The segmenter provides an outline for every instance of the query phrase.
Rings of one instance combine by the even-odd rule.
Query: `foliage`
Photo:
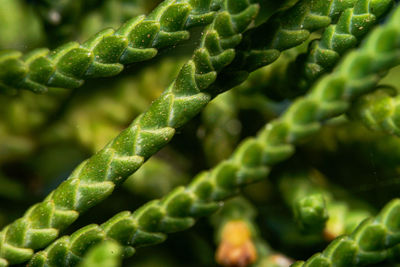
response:
[[[162,0],[100,0],[82,1],[60,0],[0,0],[0,98],[0,199],[0,226],[0,266],[27,264],[31,266],[116,266],[123,264],[141,266],[192,266],[194,261],[203,266],[314,266],[362,266],[370,264],[394,264],[399,261],[399,202],[398,198],[399,153],[400,113],[397,88],[400,59],[400,6],[393,0]],[[211,217],[211,227],[200,217]],[[182,232],[167,240],[167,234]],[[371,217],[387,203],[377,216]]]

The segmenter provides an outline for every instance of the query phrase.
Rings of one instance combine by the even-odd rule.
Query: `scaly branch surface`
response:
[[[360,43],[364,37],[378,22],[381,17],[386,14],[393,4],[393,0],[356,0],[351,5],[347,3],[345,12],[330,11],[337,16],[331,16],[333,24],[329,25],[324,31],[321,38],[312,42],[309,47],[308,52],[299,56],[295,61],[284,68],[282,73],[281,84],[275,84],[273,80],[265,82],[266,86],[265,93],[272,98],[280,99],[285,98],[291,98],[303,94],[309,89],[313,82],[323,74],[331,70],[342,56],[350,49]]]
[[[258,10],[257,5],[252,5],[246,0],[225,0],[213,22],[203,35],[200,48],[195,51],[194,56],[182,69],[174,83],[152,105],[148,111],[140,116],[125,130],[102,150],[79,166],[71,175],[68,180],[63,183],[42,202],[31,207],[24,216],[8,226],[0,234],[0,256],[10,263],[19,263],[30,259],[34,249],[45,247],[58,236],[60,230],[64,229],[77,219],[80,213],[95,205],[111,194],[115,186],[121,183],[141,166],[145,160],[164,146],[173,137],[175,130],[195,115],[217,94],[232,87],[247,77],[249,64],[239,65],[243,70],[216,81],[217,73],[232,62],[235,57],[235,48],[241,41],[240,32],[244,31],[253,20]],[[279,50],[269,48],[268,41],[283,49],[291,45],[296,45],[308,38],[310,31],[327,26],[331,20],[328,15],[335,15],[349,6],[352,2],[332,0],[328,6],[325,0],[313,1],[303,0],[282,16],[280,23],[276,19],[276,26],[273,30],[273,38],[266,38],[266,50],[253,50],[248,53],[256,66],[264,66],[279,57]],[[269,27],[263,27],[263,36],[268,35]],[[292,30],[295,22],[301,22]],[[253,31],[248,36],[256,36]]]
[[[336,25],[330,25],[324,32],[320,40],[313,41],[311,45],[305,60],[298,70],[302,69],[303,73],[302,80],[298,81],[300,88],[307,89],[320,76],[333,68],[342,55],[350,49],[354,47],[361,41],[365,34],[369,32],[377,23],[379,18],[385,14],[393,4],[393,0],[358,0],[353,8],[348,9],[342,13]]]
[[[249,73],[259,68],[272,63],[280,56],[280,52],[299,45],[308,39],[313,31],[329,26],[331,22],[336,20],[345,10],[354,6],[357,0],[340,0],[318,1],[301,1],[293,8],[283,13],[279,13],[274,16],[269,23],[266,23],[245,33],[242,43],[238,47],[237,55],[232,63],[220,73],[214,85],[222,90],[226,90],[240,84],[247,79]],[[383,9],[382,6],[387,7],[391,5],[381,3],[373,7]]]
[[[0,265],[21,263],[30,259],[34,249],[42,248],[46,246],[58,236],[60,230],[64,229],[77,219],[80,213],[95,205],[111,194],[115,186],[123,181],[141,166],[143,162],[169,142],[175,133],[175,129],[181,126],[201,110],[211,100],[211,94],[216,94],[210,85],[216,78],[217,72],[230,63],[235,56],[234,48],[241,40],[241,34],[255,18],[259,9],[257,4],[252,4],[247,0],[226,0],[221,3],[222,8],[214,18],[213,23],[208,26],[203,34],[200,47],[196,50],[193,58],[182,69],[175,80],[159,99],[155,100],[148,111],[140,115],[128,128],[123,131],[102,150],[78,166],[68,179],[64,182],[43,201],[31,207],[24,216],[6,227],[0,233],[0,261]]]
[[[309,38],[311,32],[328,26],[346,9],[354,6],[357,0],[332,0],[328,1],[302,1],[297,4],[297,8],[293,8],[283,14],[278,14],[272,19],[271,23],[265,24],[248,32],[242,43],[238,48],[240,52],[238,52],[239,55],[232,70],[242,70],[252,71],[260,67],[268,64],[275,60],[279,56],[279,52],[296,46],[300,44]],[[276,56],[271,58],[271,54]]]
[[[49,87],[74,88],[80,87],[87,78],[115,76],[123,70],[124,65],[148,60],[156,56],[160,48],[173,46],[189,38],[188,29],[194,26],[206,25],[212,22],[216,10],[220,8],[218,0],[166,0],[147,16],[138,16],[128,21],[117,30],[107,29],[100,32],[82,44],[71,42],[59,47],[52,51],[45,49],[37,49],[25,55],[17,51],[0,51],[0,90],[27,89],[37,92],[46,92]]]
[[[298,262],[292,265],[292,267],[318,267],[322,266],[326,267],[335,266],[339,267],[352,266],[364,266],[368,264],[372,264],[381,262],[390,257],[399,257],[398,245],[400,241],[399,237],[400,229],[400,199],[394,199],[386,205],[378,215],[374,218],[369,218],[362,223],[349,235],[342,236],[333,241],[324,251],[313,256],[305,262]]]
[[[238,45],[242,38],[240,32],[244,31],[257,15],[258,5],[251,5],[248,0],[226,0],[222,2],[222,8],[214,18],[213,23],[207,27],[202,39],[200,48],[195,51],[193,58],[182,69],[174,83],[152,105],[148,111],[138,117],[132,124],[102,150],[79,166],[71,175],[68,180],[63,183],[46,198],[44,202],[37,204],[30,208],[24,216],[6,227],[0,234],[0,255],[7,263],[19,263],[29,260],[33,253],[33,249],[43,248],[57,237],[60,230],[64,229],[77,219],[80,213],[95,205],[111,194],[115,186],[121,183],[141,166],[143,162],[170,141],[175,132],[175,128],[180,127],[202,109],[210,100],[214,96],[243,80],[248,75],[239,75],[229,83],[225,78],[216,82],[217,73],[232,62],[235,57],[235,52],[232,48]],[[313,29],[326,26],[330,22],[330,18],[323,15],[339,12],[338,5],[330,5],[335,11],[317,8],[326,0],[312,1],[303,0],[290,10],[288,14],[296,14],[304,23],[297,26],[299,28],[309,27]],[[279,44],[281,36],[279,32],[288,32],[283,26],[275,29],[275,37],[271,40]],[[263,55],[274,58],[280,55],[275,51],[267,51]],[[292,38],[296,39],[295,45],[304,40],[297,35],[298,31],[294,31]],[[272,59],[257,65],[262,66],[274,60]],[[285,25],[287,17],[283,16],[281,23]],[[307,32],[305,36],[309,36],[309,30],[299,30]]]
[[[135,247],[156,244],[165,240],[166,234],[187,229],[193,225],[197,217],[211,214],[221,205],[220,201],[236,193],[239,187],[265,178],[269,172],[270,166],[286,159],[294,153],[294,145],[313,135],[321,126],[325,120],[339,115],[346,111],[352,99],[356,96],[367,92],[374,88],[381,77],[381,73],[400,63],[400,6],[386,24],[374,30],[360,49],[347,55],[332,74],[321,79],[312,89],[306,97],[298,99],[280,118],[268,124],[256,138],[250,138],[241,143],[231,158],[221,163],[212,170],[200,173],[187,187],[179,187],[160,200],[156,200],[148,203],[133,213],[127,212],[120,213],[101,225],[89,225],[79,230],[70,236],[64,236],[53,243],[43,251],[37,253],[30,262],[30,266],[72,266],[81,259],[84,252],[93,244],[108,238],[116,240],[122,244]],[[392,217],[387,222],[397,223],[396,217]],[[342,251],[337,258],[344,258],[347,254]],[[370,243],[367,239],[365,243],[374,248],[374,242]],[[393,238],[390,242],[395,243],[400,241]]]

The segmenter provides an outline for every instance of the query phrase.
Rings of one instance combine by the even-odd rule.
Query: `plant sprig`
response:
[[[298,262],[292,265],[292,267],[302,267],[339,266],[364,266],[368,264],[373,264],[381,262],[392,257],[398,257],[399,238],[400,216],[400,199],[394,199],[387,204],[376,217],[367,219],[360,224],[351,234],[339,237],[332,242],[322,253],[317,253],[304,262]]]
[[[378,28],[371,33],[364,44],[357,50],[347,55],[332,74],[321,79],[304,98],[297,99],[290,108],[278,119],[268,124],[259,134],[256,138],[250,138],[241,143],[231,158],[221,163],[210,171],[201,173],[186,187],[177,188],[162,199],[149,202],[133,213],[127,212],[120,213],[101,225],[89,225],[79,230],[70,236],[65,236],[55,242],[43,251],[36,254],[31,262],[31,266],[56,266],[64,266],[79,261],[82,254],[89,246],[106,238],[114,239],[125,245],[136,247],[155,244],[163,241],[168,233],[184,230],[192,226],[197,217],[211,214],[221,205],[221,201],[237,192],[238,187],[263,179],[267,176],[270,166],[286,159],[294,153],[294,145],[313,135],[325,120],[339,115],[346,111],[351,100],[360,94],[366,93],[374,87],[381,77],[381,73],[400,63],[400,7],[398,7],[385,25]],[[384,213],[385,222],[390,223],[390,230],[397,230],[397,208],[399,201],[394,201],[395,205],[390,204]],[[393,247],[399,240],[395,238],[389,239],[382,239],[382,234],[391,233],[383,231],[368,228],[368,233],[378,237],[376,240],[387,240]],[[375,242],[370,242],[370,239],[364,239],[365,246],[375,249]],[[338,250],[337,259],[346,259],[346,251]],[[362,64],[365,62],[373,62],[370,64]],[[377,60],[371,61],[371,56]],[[370,262],[375,262],[373,257]]]
[[[219,10],[213,21],[206,29],[202,37],[200,48],[195,51],[192,59],[184,66],[176,79],[171,85],[151,106],[149,110],[138,117],[127,129],[123,131],[103,149],[77,167],[70,177],[48,196],[45,201],[32,206],[24,216],[6,227],[0,234],[0,256],[7,259],[11,263],[19,263],[27,260],[32,256],[33,250],[44,247],[57,237],[60,230],[64,229],[77,219],[81,213],[100,202],[111,194],[115,186],[121,183],[141,166],[144,161],[170,141],[174,134],[176,128],[180,127],[202,109],[215,95],[231,88],[234,84],[225,82],[225,78],[217,81],[217,74],[232,62],[235,58],[235,52],[233,48],[241,42],[242,37],[241,33],[249,26],[256,16],[258,9],[258,5],[250,4],[248,0],[226,0],[221,3],[222,10]],[[297,12],[301,22],[307,22],[307,18],[314,16],[323,0],[309,2],[304,0],[286,12],[291,15]],[[325,26],[331,20],[322,14],[331,13],[329,8],[321,11],[322,23],[307,25],[312,29]],[[283,17],[281,21],[282,25],[275,28],[275,37],[266,41],[278,42],[275,38],[280,38],[279,32],[285,32],[285,25],[289,27]],[[279,54],[273,49],[272,54],[272,60],[262,62],[261,66],[276,59]],[[246,76],[240,75],[233,82],[238,83]],[[266,51],[261,59],[265,59],[265,55],[271,56],[271,51]],[[304,41],[299,37],[293,45]],[[309,35],[308,29],[302,31]],[[306,26],[302,24],[298,28]]]
[[[390,8],[393,4],[393,0],[383,0],[379,1],[369,0],[358,0],[354,6],[344,11],[340,16],[337,23],[326,28],[320,39],[312,42],[303,62],[297,70],[302,70],[303,75],[299,76],[304,79],[297,81],[303,90],[308,89],[313,82],[319,77],[333,68],[342,55],[346,53],[349,49],[354,48],[373,27],[377,24],[379,20]]]
[[[45,247],[58,236],[60,230],[64,229],[76,220],[80,213],[97,204],[111,194],[115,186],[121,183],[141,166],[149,157],[160,149],[172,139],[176,128],[181,126],[195,115],[210,101],[214,88],[209,86],[215,81],[218,72],[232,61],[235,56],[234,48],[241,40],[241,34],[255,18],[259,9],[257,4],[252,4],[247,0],[223,0],[221,9],[203,34],[200,47],[196,51],[192,60],[185,64],[176,79],[166,91],[153,103],[148,111],[140,115],[128,128],[123,131],[103,149],[77,167],[70,177],[55,190],[42,202],[31,207],[22,218],[7,226],[0,233],[0,259],[11,264],[24,262],[31,258],[34,249]],[[167,1],[164,5],[171,2]]]
[[[265,94],[275,99],[294,98],[305,93],[320,76],[332,70],[341,57],[345,53],[359,44],[363,39],[365,34],[369,32],[390,9],[393,6],[394,0],[359,0],[353,1],[353,5],[346,5],[346,9],[342,12],[333,12],[337,16],[332,16],[332,24],[327,27],[323,32],[321,38],[312,41],[309,45],[308,52],[301,54],[295,60],[286,66],[281,74],[280,84],[276,85],[274,80],[266,81]]]
[[[28,89],[38,93],[46,92],[49,87],[76,88],[81,86],[87,78],[115,76],[124,69],[124,65],[148,60],[156,56],[160,48],[173,46],[189,38],[188,29],[195,26],[203,26],[212,22],[216,12],[220,7],[217,0],[187,0],[183,1],[175,0],[166,0],[147,16],[137,16],[128,21],[117,30],[107,29],[101,31],[87,41],[82,44],[75,42],[65,44],[52,51],[45,49],[37,49],[25,55],[17,51],[0,51],[0,89],[9,91],[17,89]]]

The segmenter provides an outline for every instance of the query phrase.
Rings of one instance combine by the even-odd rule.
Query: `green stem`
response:
[[[103,149],[77,167],[70,177],[55,190],[42,202],[31,207],[24,216],[8,226],[0,232],[0,257],[11,263],[19,263],[30,259],[33,253],[33,249],[43,248],[59,235],[59,231],[64,229],[75,221],[81,213],[100,202],[111,194],[115,186],[121,183],[141,166],[145,160],[158,151],[170,141],[175,133],[175,129],[183,125],[194,116],[215,96],[223,91],[231,88],[234,84],[226,81],[226,77],[216,81],[219,72],[235,60],[235,47],[241,42],[242,38],[241,32],[245,31],[254,20],[258,10],[258,4],[250,4],[248,0],[225,0],[220,3],[222,8],[214,18],[213,23],[208,26],[202,36],[200,47],[195,51],[192,59],[184,65],[176,79],[160,97],[152,103],[150,109],[134,120],[130,127],[123,131]],[[297,15],[302,24],[296,26],[303,29],[294,32],[291,37],[297,40],[290,45],[295,45],[302,42],[303,38],[299,38],[298,33],[308,36],[310,32],[305,26],[313,30],[319,27],[324,27],[331,19],[323,14],[330,14],[330,9],[318,9],[325,0],[312,1],[304,0],[286,12]],[[288,31],[283,26],[290,26],[282,16],[282,25],[275,28],[273,38],[267,41],[278,44],[282,42],[282,34]],[[262,52],[262,61],[257,63],[258,67],[271,62],[279,56],[277,50]],[[248,75],[238,75],[232,82],[237,83]],[[310,23],[309,19],[317,17]]]
[[[338,267],[353,266],[364,266],[370,264],[375,264],[383,261],[391,257],[398,257],[399,253],[398,249],[400,240],[399,238],[400,228],[400,199],[394,199],[388,203],[376,217],[365,220],[349,235],[342,236],[333,241],[322,253],[317,253],[305,262],[298,262],[292,265],[292,267],[318,267],[322,266],[327,267],[334,266]]]
[[[26,212],[24,216],[6,227],[0,233],[0,259],[11,264],[24,262],[31,258],[34,249],[42,248],[46,246],[58,236],[59,232],[71,224],[78,218],[80,213],[92,207],[110,195],[113,191],[115,186],[121,183],[141,166],[148,158],[159,150],[170,141],[175,133],[175,129],[183,125],[203,108],[212,99],[211,94],[215,94],[215,88],[209,86],[216,78],[219,71],[233,60],[235,53],[234,47],[241,41],[241,34],[254,20],[258,11],[258,4],[252,4],[247,0],[223,0],[222,8],[214,18],[213,23],[208,26],[203,34],[200,47],[196,50],[192,59],[184,65],[176,79],[162,95],[159,99],[154,101],[148,111],[136,118],[133,123],[103,149],[77,167],[68,179],[49,195],[44,201],[33,206]],[[164,5],[172,2],[167,0]]]
[[[123,69],[124,65],[148,60],[156,56],[159,48],[172,47],[189,38],[188,29],[195,26],[206,25],[212,22],[218,8],[218,0],[182,0],[166,0],[147,16],[138,16],[128,21],[117,30],[107,29],[100,32],[82,44],[75,42],[68,43],[52,51],[45,49],[37,49],[25,55],[17,51],[0,51],[0,89],[6,90],[19,89],[28,89],[34,92],[46,92],[49,87],[74,88],[80,87],[86,79],[96,77],[106,77],[118,75]]]
[[[363,39],[366,33],[368,33],[390,9],[393,4],[394,0],[357,0],[351,5],[347,5],[347,9],[340,13],[336,13],[336,18],[332,17],[332,22],[336,23],[328,26],[322,34],[321,38],[311,42],[307,53],[299,55],[296,60],[285,66],[284,71],[279,72],[279,78],[280,84],[276,84],[276,77],[272,77],[265,81],[265,94],[275,99],[293,98],[297,96],[302,95],[309,89],[316,80],[324,74],[330,71],[344,54],[351,49],[357,46]]]
[[[303,63],[299,66],[298,70],[302,69],[303,73],[302,79],[298,81],[300,88],[307,89],[319,77],[333,68],[343,54],[360,43],[364,36],[377,24],[379,20],[390,8],[393,4],[393,0],[358,0],[353,7],[348,9],[342,13],[336,25],[331,25],[325,29],[320,40],[316,40],[311,43],[309,50]]]
[[[268,174],[271,165],[286,159],[293,154],[295,144],[316,133],[325,120],[339,115],[346,111],[352,99],[359,94],[365,93],[374,88],[381,77],[381,73],[400,63],[400,7],[398,7],[387,23],[373,31],[359,49],[347,55],[332,74],[321,79],[304,98],[299,99],[278,119],[268,124],[256,138],[250,138],[241,143],[231,158],[221,163],[210,171],[200,173],[187,187],[179,187],[160,200],[149,202],[133,213],[127,212],[120,213],[101,225],[89,225],[79,230],[70,236],[65,236],[55,242],[43,251],[37,253],[31,261],[30,266],[71,266],[78,261],[89,246],[106,238],[114,239],[125,245],[136,247],[156,244],[165,240],[166,234],[186,229],[192,226],[198,217],[211,214],[221,205],[221,201],[236,193],[239,187],[265,178]],[[393,228],[397,222],[395,217],[388,221]],[[391,246],[400,240],[390,239]]]

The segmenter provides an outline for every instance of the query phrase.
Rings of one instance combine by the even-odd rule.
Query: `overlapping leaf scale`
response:
[[[399,258],[400,226],[400,199],[394,199],[388,203],[376,217],[367,219],[362,223],[349,235],[342,236],[333,241],[324,251],[313,256],[305,262],[298,262],[292,265],[293,267],[336,266],[363,266],[378,263],[389,258]]]
[[[303,70],[304,74],[303,80],[299,81],[301,87],[307,88],[314,81],[324,73],[330,70],[347,50],[356,46],[362,40],[363,36],[371,30],[378,22],[379,18],[386,13],[393,4],[393,0],[358,0],[354,7],[345,10],[339,19],[336,25],[329,26],[324,32],[320,40],[317,40],[312,43],[304,63],[300,66]]]
[[[224,199],[236,193],[239,187],[265,178],[269,171],[269,166],[286,159],[294,153],[294,145],[313,135],[325,120],[341,114],[346,111],[352,99],[359,94],[366,93],[374,87],[381,77],[381,73],[400,63],[400,6],[386,25],[375,30],[360,49],[349,54],[332,74],[321,79],[304,98],[299,99],[286,111],[282,117],[268,124],[256,138],[250,138],[241,143],[231,158],[221,163],[212,170],[200,173],[187,187],[179,187],[160,200],[151,201],[133,213],[122,212],[101,225],[91,225],[83,228],[72,235],[63,237],[44,250],[36,254],[30,262],[30,266],[63,266],[70,263],[69,259],[82,256],[82,251],[76,248],[84,248],[105,238],[115,239],[125,245],[136,247],[155,244],[163,241],[168,233],[180,231],[192,226],[197,217],[207,215],[215,211]],[[398,230],[400,226],[400,201],[396,200],[387,206],[378,218],[364,222],[350,237],[340,238],[332,243],[324,253],[318,254],[306,263],[298,263],[294,266],[356,266],[360,264],[376,262],[389,255],[381,249],[390,249],[390,255],[395,255],[396,246],[400,241]],[[371,58],[377,59],[371,62]]]
[[[387,12],[393,5],[394,0],[350,0],[348,1],[331,1],[323,3],[314,2],[304,3],[304,8],[310,10],[313,15],[305,16],[302,20],[298,22],[301,27],[291,26],[293,19],[298,14],[294,13],[283,17],[285,28],[291,30],[286,30],[287,37],[272,41],[262,42],[258,41],[263,32],[271,31],[271,29],[261,29],[254,30],[253,38],[248,38],[255,41],[249,41],[247,46],[243,46],[242,59],[239,64],[245,65],[250,71],[258,65],[253,62],[265,62],[274,61],[276,58],[269,58],[269,54],[276,50],[280,51],[284,48],[290,47],[290,41],[297,46],[311,35],[305,31],[308,29],[315,29],[322,28],[318,25],[324,24],[325,29],[320,39],[314,41],[310,44],[308,52],[299,56],[294,62],[283,68],[284,72],[279,80],[281,84],[277,85],[272,81],[266,80],[265,93],[273,99],[292,98],[305,93],[311,86],[313,82],[323,74],[331,70],[342,56],[350,49],[353,48],[361,42],[365,34],[371,30]],[[331,22],[328,22],[324,16],[329,16]],[[268,42],[268,46],[260,45]],[[278,16],[277,21],[282,20]]]
[[[123,181],[142,165],[144,161],[170,141],[174,134],[176,128],[181,126],[201,110],[211,99],[211,89],[209,85],[215,80],[218,71],[230,63],[235,55],[234,48],[241,40],[240,32],[244,31],[255,18],[258,11],[258,4],[252,4],[247,0],[224,0],[222,9],[215,16],[212,24],[207,27],[202,38],[201,47],[195,51],[195,56],[182,69],[176,79],[160,98],[153,102],[149,110],[138,117],[131,125],[99,152],[84,162],[72,173],[70,177],[55,190],[42,202],[33,206],[22,218],[4,228],[0,234],[0,259],[11,264],[27,261],[33,254],[33,250],[44,247],[57,237],[60,230],[64,229],[77,219],[80,213],[97,204],[111,194],[115,186]]]
[[[293,8],[282,14],[278,14],[273,17],[270,22],[247,32],[244,36],[244,40],[238,48],[237,56],[234,62],[223,72],[219,76],[217,86],[228,88],[239,84],[245,80],[250,72],[274,62],[279,56],[281,51],[294,47],[302,43],[308,39],[313,31],[327,27],[341,15],[343,11],[354,6],[357,0],[330,0],[328,1],[301,1]]]
[[[173,46],[189,38],[188,28],[210,24],[220,6],[217,0],[166,0],[147,16],[137,16],[128,21],[117,30],[107,29],[101,31],[84,43],[71,42],[61,46],[52,51],[45,49],[38,49],[24,55],[18,51],[10,50],[0,51],[0,90],[11,91],[17,89],[27,89],[38,93],[47,91],[49,87],[74,88],[80,87],[86,79],[96,77],[107,77],[119,74],[123,70],[124,65],[148,60],[156,56],[159,48]]]

